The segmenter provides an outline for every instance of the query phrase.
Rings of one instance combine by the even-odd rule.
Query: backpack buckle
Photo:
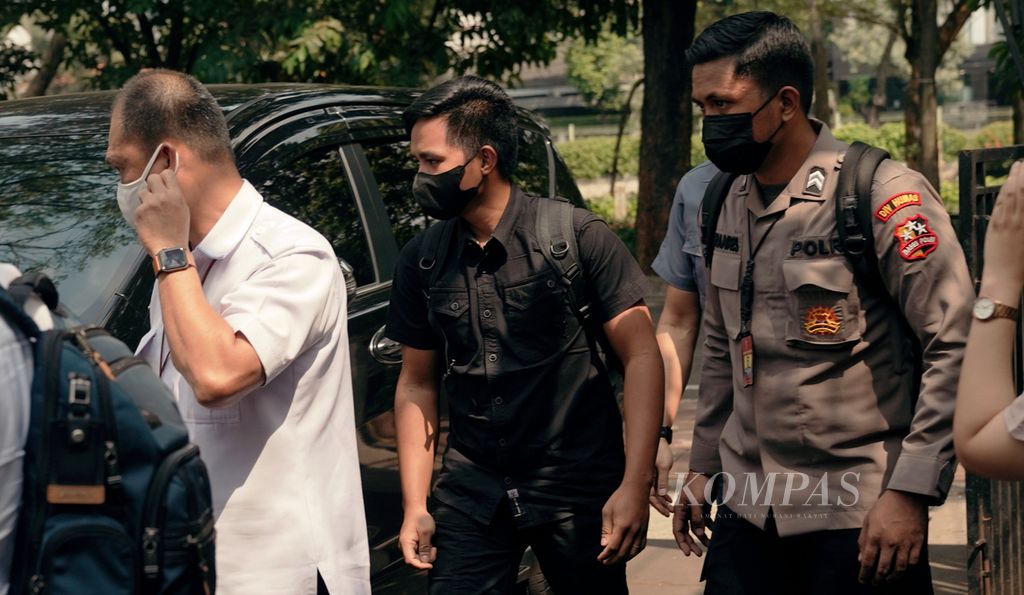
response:
[[[560,240],[552,243],[550,247],[551,253],[553,257],[559,260],[563,259],[567,254],[569,250],[569,245],[567,241],[564,240]]]

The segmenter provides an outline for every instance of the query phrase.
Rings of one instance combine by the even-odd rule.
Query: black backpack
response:
[[[11,587],[13,595],[189,595],[215,592],[214,523],[209,480],[197,446],[189,442],[188,434],[168,389],[146,362],[102,328],[66,326],[59,320],[57,292],[52,283],[40,274],[15,279],[9,291],[0,288],[0,316],[31,341],[34,362],[28,439],[25,447],[23,499],[18,521]],[[36,294],[58,315],[56,329],[42,332],[23,309],[26,300]]]
[[[577,237],[573,227],[574,205],[564,197],[537,198],[538,209],[534,231],[548,265],[558,273],[569,304],[580,325],[584,329],[595,365],[609,375],[618,392],[622,391],[622,368],[604,333],[593,321],[585,273],[580,262]],[[451,219],[436,224],[427,229],[420,247],[419,264],[421,284],[427,297],[437,280],[440,267],[434,265],[444,262],[458,221]]]

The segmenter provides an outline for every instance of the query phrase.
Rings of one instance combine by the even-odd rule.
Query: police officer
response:
[[[395,410],[405,515],[399,539],[407,564],[428,570],[431,594],[506,593],[513,589],[524,550],[531,546],[554,593],[626,593],[625,561],[643,548],[658,428],[663,405],[662,366],[648,309],[643,302],[646,280],[624,246],[605,224],[585,210],[575,209],[572,222],[591,313],[591,334],[602,330],[625,371],[624,401],[625,431],[611,383],[564,291],[561,277],[545,256],[549,248],[537,239],[539,199],[526,194],[510,181],[515,165],[518,133],[513,103],[499,86],[475,77],[461,77],[429,89],[404,112],[411,135],[411,152],[420,164],[412,192],[427,214],[446,221],[414,238],[403,248],[394,278],[386,334],[402,345],[403,364],[396,389]],[[427,507],[438,427],[438,390],[443,383],[449,406],[450,432],[431,513]]]
[[[951,433],[956,382],[969,321],[972,287],[963,255],[939,196],[921,175],[894,161],[883,161],[874,177],[871,194],[874,246],[885,293],[870,290],[855,275],[838,242],[833,193],[847,146],[835,139],[825,124],[809,118],[814,71],[806,42],[791,20],[768,12],[752,12],[725,18],[703,32],[687,53],[693,68],[693,99],[704,115],[703,137],[708,156],[721,170],[740,174],[727,194],[717,227],[704,320],[706,340],[689,479],[675,509],[675,537],[686,554],[708,545],[703,516],[708,478],[718,474],[720,502],[704,570],[708,593],[932,593],[926,546],[927,507],[943,502],[955,472]],[[923,356],[914,355],[913,340],[919,343]]]

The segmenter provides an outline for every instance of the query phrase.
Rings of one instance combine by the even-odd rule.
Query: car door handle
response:
[[[379,362],[386,365],[393,365],[400,364],[402,360],[401,349],[403,345],[390,339],[385,336],[386,325],[379,328],[374,334],[370,341],[369,350],[372,357]]]

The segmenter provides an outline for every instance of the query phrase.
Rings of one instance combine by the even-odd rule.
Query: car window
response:
[[[390,220],[397,245],[401,248],[420,231],[425,229],[433,222],[423,212],[411,193],[411,185],[418,168],[416,163],[409,153],[409,141],[402,139],[363,142],[362,145],[366,158],[370,165],[382,200]]]
[[[538,132],[520,128],[518,163],[513,179],[525,193],[536,196],[545,197],[550,196],[548,157],[546,145],[546,138]]]
[[[340,151],[337,145],[312,151],[277,169],[276,173],[258,184],[257,188],[267,202],[313,227],[330,241],[338,257],[345,260],[353,268],[357,285],[373,284],[376,279],[367,237],[350,182],[346,176]]]
[[[96,322],[127,277],[135,273],[141,252],[133,231],[122,217],[115,198],[117,174],[103,162],[106,143],[105,134],[84,134],[53,137],[17,137],[0,139],[0,215],[0,262],[12,263],[24,272],[43,271],[57,283],[62,302],[85,322]]]

